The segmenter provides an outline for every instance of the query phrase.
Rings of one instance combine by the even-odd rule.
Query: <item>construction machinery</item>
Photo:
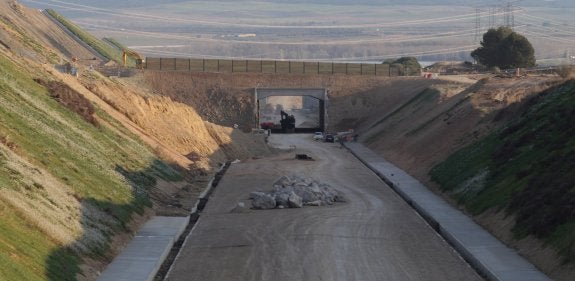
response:
[[[138,69],[142,69],[144,60],[140,54],[132,50],[127,49],[123,49],[123,66],[126,67],[127,65],[127,61],[128,57],[132,57],[135,61],[137,70]]]
[[[295,118],[293,115],[289,115],[284,111],[283,110],[279,113],[281,114],[281,119],[280,123],[282,128],[285,133],[293,133],[295,130]]]

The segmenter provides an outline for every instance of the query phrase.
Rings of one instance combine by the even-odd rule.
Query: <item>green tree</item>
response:
[[[489,29],[483,36],[483,40],[480,47],[475,50],[471,53],[472,57],[482,64],[489,67],[497,67],[504,69],[522,67],[530,67],[535,66],[535,61],[534,50],[530,42],[523,36],[514,32],[511,28],[505,27],[500,27],[497,29]]]
[[[402,57],[398,59],[387,59],[382,63],[385,64],[389,64],[398,69],[400,75],[419,75],[420,69],[421,71],[421,66],[418,61],[415,57]]]
[[[382,63],[385,64],[401,64],[407,67],[414,68],[421,68],[421,66],[418,61],[415,57],[402,57],[398,59],[387,59]]]

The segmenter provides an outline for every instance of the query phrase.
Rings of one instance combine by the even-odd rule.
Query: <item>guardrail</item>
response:
[[[172,71],[206,72],[227,73],[259,73],[282,74],[335,74],[358,75],[385,76],[391,77],[396,76],[418,76],[422,73],[420,69],[411,69],[400,64],[378,64],[356,63],[315,62],[301,61],[256,60],[237,60],[215,59],[172,58],[155,58],[147,57],[143,68],[149,70]]]

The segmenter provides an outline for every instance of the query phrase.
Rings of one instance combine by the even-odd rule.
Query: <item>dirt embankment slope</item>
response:
[[[241,129],[249,129],[253,127],[254,119],[254,106],[253,101],[255,88],[323,88],[328,90],[328,131],[336,131],[351,128],[367,115],[377,114],[382,110],[381,106],[386,107],[406,91],[411,92],[421,90],[438,81],[419,79],[403,79],[369,76],[325,75],[294,75],[243,73],[199,73],[177,72],[161,72],[147,71],[144,75],[145,81],[152,90],[154,95],[164,96],[193,107],[204,120],[224,126],[239,124]],[[354,101],[350,104],[341,101],[341,97],[353,96]],[[359,98],[361,105],[354,104]],[[386,93],[382,95],[372,95],[375,93]]]
[[[355,128],[360,135],[360,139],[395,163],[431,186],[427,174],[431,168],[457,149],[482,137],[515,116],[513,103],[559,82],[554,78],[507,79],[491,78],[474,84],[413,78],[395,79],[372,77],[234,74],[146,73],[133,79],[109,79],[82,68],[79,79],[60,73],[52,66],[76,58],[92,57],[91,53],[78,44],[38,11],[25,8],[14,1],[2,1],[0,5],[0,50],[3,75],[0,83],[1,97],[11,97],[0,104],[0,198],[0,212],[6,220],[0,233],[0,260],[5,261],[0,271],[0,280],[61,280],[62,274],[91,280],[110,258],[116,247],[125,240],[112,238],[130,231],[152,213],[147,204],[151,202],[158,213],[181,214],[191,204],[211,168],[226,160],[269,154],[263,141],[231,128],[236,122],[243,129],[251,128],[253,111],[252,96],[254,87],[327,88],[330,94],[329,130],[335,131]],[[49,98],[49,90],[35,82],[35,78],[58,82],[92,102],[96,109],[90,115],[100,127],[89,125]],[[509,220],[492,215],[478,219],[496,232]],[[125,191],[147,190],[152,202]],[[517,247],[530,250],[537,243],[525,243]],[[139,211],[142,215],[140,220],[134,220]]]
[[[225,127],[204,121],[193,107],[173,101],[169,98],[150,94],[148,90],[142,87],[135,88],[133,81],[119,80],[106,80],[85,78],[81,80],[82,85],[124,115],[147,135],[155,139],[175,153],[184,156],[191,161],[189,168],[207,171],[216,166],[230,159],[245,159],[257,154],[265,154],[267,150],[261,138],[257,138],[235,130],[231,127]],[[135,80],[142,78],[138,76],[129,79]]]
[[[374,149],[384,154],[388,158],[421,179],[425,179],[430,168],[444,159],[450,154],[464,146],[484,136],[489,132],[508,122],[509,118],[513,118],[513,112],[497,114],[502,110],[530,96],[559,83],[559,79],[534,77],[523,79],[491,78],[479,80],[473,85],[453,83],[436,84],[429,88],[419,92],[413,91],[410,99],[398,102],[393,110],[387,111],[365,129],[361,140],[366,142]]]
[[[44,63],[56,63],[61,64],[71,61],[72,57],[79,58],[78,63],[88,65],[93,64],[97,65],[101,61],[93,60],[94,54],[85,48],[72,38],[39,10],[29,8],[16,1],[0,1],[0,39],[1,45],[7,47],[20,56],[26,57],[34,61]]]
[[[139,137],[151,147],[163,158],[186,169],[191,175],[206,174],[213,167],[227,160],[241,159],[269,153],[261,138],[255,138],[232,130],[230,126],[223,127],[207,122],[198,115],[195,108],[203,109],[212,107],[199,104],[192,107],[174,101],[168,97],[160,97],[153,94],[143,81],[141,74],[129,79],[108,79],[81,66],[99,63],[88,59],[95,57],[92,53],[77,42],[40,11],[26,7],[16,1],[1,1],[0,6],[0,38],[7,53],[25,61],[22,65],[29,67],[31,72],[36,71],[37,63],[42,63],[42,71],[48,71],[47,78],[62,81],[72,89],[81,94]],[[57,71],[53,66],[71,60],[73,56],[79,58],[80,75],[78,79]]]
[[[455,80],[447,81],[420,82],[413,81],[411,85],[397,84],[404,89],[393,90],[394,87],[374,89],[370,92],[352,94],[331,99],[339,110],[355,111],[353,118],[346,120],[342,118],[342,124],[354,124],[359,134],[359,140],[417,178],[453,204],[459,204],[446,194],[441,193],[436,183],[432,182],[429,175],[430,170],[458,150],[477,141],[508,124],[524,114],[529,107],[522,102],[564,82],[560,77],[532,77],[510,78],[492,77],[478,80],[474,83],[461,83]],[[514,216],[507,217],[500,207],[473,218],[528,258],[556,280],[571,280],[575,273],[575,267],[571,264],[563,264],[559,252],[543,242],[532,237],[520,240],[514,240],[512,230],[515,223]],[[374,104],[380,111],[372,111]],[[384,99],[386,104],[381,104]]]
[[[150,91],[139,82],[109,79],[80,66],[80,77],[74,77],[59,72],[55,66],[70,61],[72,57],[93,57],[90,52],[70,38],[39,11],[27,8],[14,1],[0,1],[0,181],[0,213],[3,219],[0,228],[0,280],[95,280],[98,273],[130,237],[130,233],[154,213],[174,215],[187,214],[197,195],[204,188],[213,167],[224,161],[270,154],[262,139],[233,129],[206,122],[190,107],[165,97],[147,95]]]

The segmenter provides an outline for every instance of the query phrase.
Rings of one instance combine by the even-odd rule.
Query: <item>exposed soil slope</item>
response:
[[[211,168],[224,161],[249,158],[270,153],[262,139],[231,128],[232,124],[239,124],[241,129],[248,130],[253,124],[253,89],[257,87],[328,88],[330,102],[328,126],[331,131],[355,129],[363,142],[432,187],[428,174],[429,170],[460,148],[482,138],[512,120],[524,108],[514,105],[526,98],[559,83],[558,78],[536,77],[516,79],[490,78],[471,84],[469,79],[445,81],[410,78],[357,77],[340,75],[315,75],[234,74],[149,72],[130,79],[109,79],[81,67],[79,78],[57,72],[55,65],[70,61],[72,57],[89,58],[94,56],[36,10],[26,8],[14,1],[1,1],[0,6],[0,145],[0,213],[3,219],[0,225],[0,280],[54,280],[95,279],[99,271],[129,236],[129,232],[154,213],[180,215],[186,213],[209,176]],[[532,237],[516,242],[509,237],[513,222],[491,208],[476,219],[528,255],[559,280],[571,280],[575,270],[556,262],[558,256]]]
[[[230,128],[204,122],[192,108],[164,97],[146,96],[149,91],[136,81],[111,80],[80,66],[80,77],[75,77],[59,72],[57,66],[76,57],[94,57],[37,10],[29,9],[13,1],[1,1],[0,7],[0,212],[3,218],[0,227],[0,280],[95,280],[98,274],[130,237],[130,233],[152,214],[187,215],[197,195],[205,186],[213,167],[224,161],[249,158],[270,153],[261,136],[255,137]]]
[[[367,142],[374,149],[382,153],[389,159],[419,178],[426,179],[429,169],[463,146],[477,140],[493,129],[504,124],[515,115],[512,111],[507,111],[507,115],[497,115],[498,111],[554,85],[559,82],[557,78],[543,78],[533,77],[528,79],[489,78],[480,80],[473,85],[453,83],[445,84],[437,84],[420,92],[412,92],[413,97],[406,101],[396,103],[397,107],[390,111],[385,112],[376,123],[372,123],[360,139]]]
[[[505,126],[523,114],[527,107],[521,102],[563,82],[559,77],[539,77],[505,78],[492,77],[478,80],[474,85],[451,82],[436,83],[428,88],[410,90],[406,88],[405,95],[397,95],[392,101],[393,107],[380,107],[384,110],[378,116],[357,116],[359,120],[366,120],[357,126],[360,140],[366,143],[372,148],[431,187],[436,189],[436,184],[431,182],[428,174],[431,168],[445,160],[450,155],[465,146],[480,140],[492,132]],[[558,280],[571,280],[575,273],[574,266],[562,264],[560,255],[548,245],[531,237],[520,241],[514,239],[510,232],[515,222],[498,213],[502,207],[491,202],[489,206],[498,206],[491,209],[482,209],[482,215],[475,218],[484,226],[524,254],[554,278]],[[363,95],[359,94],[341,98],[349,102]],[[475,181],[482,181],[484,174],[476,170]],[[564,245],[561,251],[570,249],[569,245]],[[445,198],[457,204],[452,198],[445,195]],[[563,168],[570,166],[565,162],[561,162]],[[370,108],[364,105],[364,111],[369,112]],[[513,186],[512,181],[502,185]],[[376,93],[372,100],[378,101]],[[461,159],[469,159],[464,154]],[[388,93],[379,92],[382,96]],[[455,169],[457,164],[449,169]],[[505,159],[513,156],[507,155]]]
[[[0,207],[3,219],[0,234],[0,257],[3,265],[0,270],[0,280],[69,280],[82,276],[80,256],[93,257],[95,269],[100,268],[117,249],[109,249],[116,234],[129,232],[131,223],[139,214],[145,217],[150,214],[146,210],[151,202],[145,194],[152,187],[155,179],[176,180],[182,177],[176,170],[160,160],[134,135],[126,134],[126,129],[117,123],[103,123],[103,127],[97,127],[52,98],[50,91],[33,80],[39,74],[45,78],[50,75],[37,66],[32,73],[28,72],[34,65],[18,66],[26,63],[3,52],[0,58],[0,177]],[[109,120],[109,116],[102,112],[88,115],[101,120]],[[85,276],[91,275],[86,269]]]
[[[368,116],[375,115],[390,107],[413,92],[418,92],[433,84],[444,82],[438,80],[412,79],[403,79],[369,76],[325,75],[295,75],[240,73],[219,73],[158,72],[146,71],[145,80],[156,95],[165,96],[182,103],[192,106],[204,120],[224,126],[239,124],[240,128],[249,130],[254,125],[254,110],[253,97],[255,88],[323,88],[328,90],[328,131],[335,131],[352,128],[360,123]]]
[[[28,58],[34,61],[46,63],[46,62],[64,64],[66,61],[70,62],[73,56],[79,58],[79,63],[87,65],[101,63],[97,60],[93,62],[94,54],[82,46],[43,14],[39,10],[26,7],[16,1],[0,1],[0,42],[6,47],[10,48],[14,53]]]
[[[262,138],[234,131],[233,127],[224,127],[206,122],[199,115],[193,107],[172,101],[171,98],[146,94],[137,94],[135,90],[141,91],[146,89],[129,88],[119,80],[114,81],[97,79],[85,79],[81,82],[88,89],[124,115],[144,132],[179,154],[187,157],[191,162],[189,168],[207,171],[229,159],[243,159],[253,156],[254,148],[263,154],[268,151]],[[126,82],[128,86],[133,86],[133,83]]]

